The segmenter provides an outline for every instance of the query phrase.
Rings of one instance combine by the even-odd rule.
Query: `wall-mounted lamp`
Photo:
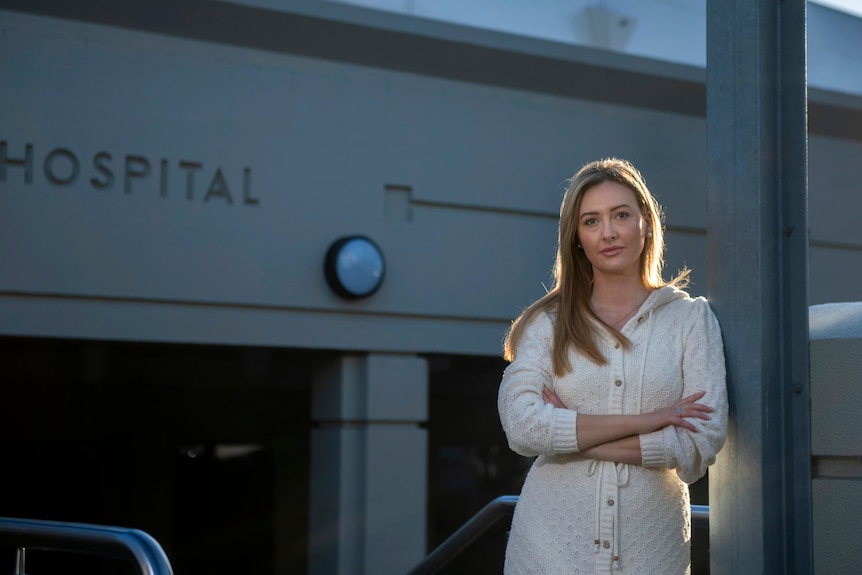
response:
[[[340,296],[347,299],[356,299],[370,296],[379,289],[383,281],[385,272],[385,263],[382,251],[371,239],[363,236],[356,235],[339,238],[328,248],[324,263],[324,271],[327,282],[331,289]]]

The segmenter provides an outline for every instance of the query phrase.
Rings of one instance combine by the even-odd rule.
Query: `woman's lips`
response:
[[[619,246],[612,246],[614,247],[609,247],[604,249],[599,252],[603,255],[607,256],[611,256],[615,255],[619,253],[623,250],[623,248]]]

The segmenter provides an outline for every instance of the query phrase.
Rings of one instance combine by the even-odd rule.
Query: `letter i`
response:
[[[160,162],[160,196],[163,198],[167,198],[168,192],[168,160],[163,158]]]

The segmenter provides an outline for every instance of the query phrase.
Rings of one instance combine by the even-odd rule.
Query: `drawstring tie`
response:
[[[602,486],[605,470],[609,469],[612,475],[608,482],[616,488],[616,492],[614,496],[614,514],[612,523],[613,543],[612,554],[613,560],[619,567],[619,551],[621,547],[620,540],[620,518],[619,489],[626,486],[629,481],[630,468],[628,464],[607,462],[594,459],[589,462],[586,473],[590,477],[598,474],[596,485],[595,535],[596,552],[599,552],[601,545],[601,528],[600,524],[602,493]]]

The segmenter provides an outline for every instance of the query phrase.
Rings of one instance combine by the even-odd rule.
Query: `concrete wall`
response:
[[[862,558],[857,536],[862,528],[862,518],[858,512],[860,498],[862,494],[862,429],[858,424],[858,414],[862,406],[862,389],[859,385],[859,372],[862,365],[862,302],[812,306],[810,314],[811,336],[811,434],[813,465],[813,549],[815,573],[832,573],[846,570],[848,565],[858,565]]]
[[[609,154],[630,158],[640,166],[668,213],[669,270],[693,266],[696,294],[705,290],[705,122],[683,101],[678,113],[468,82],[36,14],[2,11],[2,171],[0,175],[0,238],[8,248],[0,254],[0,334],[15,335],[253,344],[319,348],[496,354],[508,321],[544,290],[553,256],[557,211],[565,180],[585,161]],[[841,166],[852,165],[862,146],[858,141],[816,135],[811,141],[812,303],[858,298],[862,237],[852,222],[857,184]],[[384,287],[368,301],[344,303],[326,288],[321,270],[325,250],[338,236],[365,233],[382,245],[388,268]],[[688,81],[698,71],[652,63],[655,83],[673,73]],[[410,27],[430,26],[426,33],[473,36],[459,27],[410,20]],[[332,5],[324,16],[377,18],[373,12]],[[603,63],[609,55],[579,48],[573,55]],[[838,261],[844,268],[844,283],[825,280]],[[511,37],[491,34],[483,43],[511,44]],[[381,22],[391,29],[408,21],[387,16]],[[614,56],[623,68],[642,64]],[[595,76],[613,85],[612,71]],[[540,50],[561,49],[536,41]]]

